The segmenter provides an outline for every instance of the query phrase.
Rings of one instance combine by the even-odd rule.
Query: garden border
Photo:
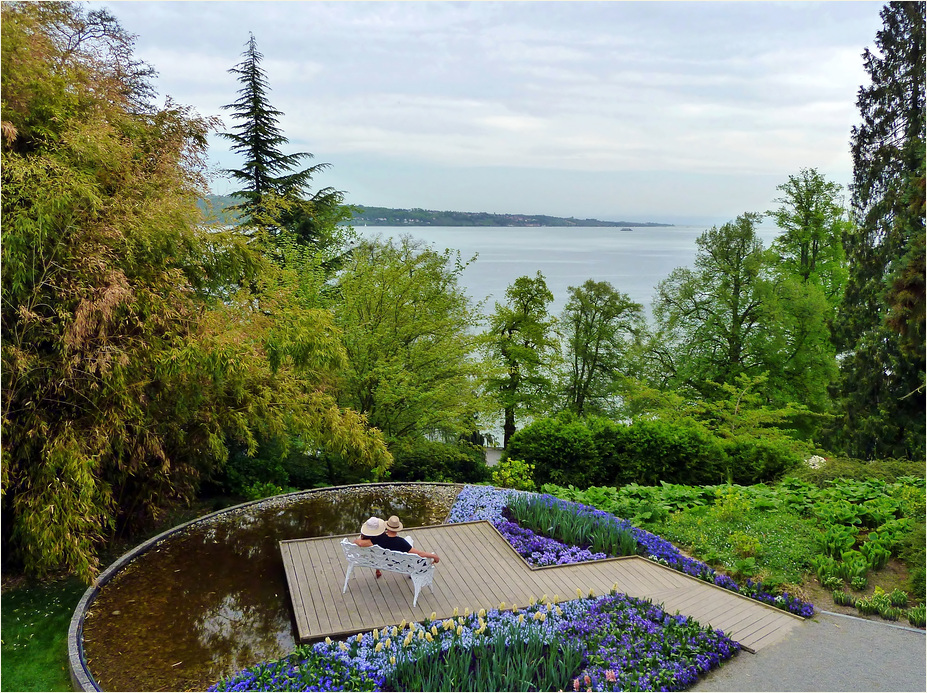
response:
[[[119,571],[139,556],[145,553],[170,537],[183,531],[195,524],[208,521],[220,515],[236,512],[248,507],[274,500],[285,499],[322,492],[356,488],[367,488],[383,486],[439,486],[464,488],[467,484],[442,482],[376,482],[307,489],[242,503],[215,511],[173,527],[145,541],[126,552],[99,574],[92,585],[87,589],[76,607],[69,626],[67,641],[70,679],[76,691],[102,691],[87,665],[83,645],[83,626],[87,612],[101,589],[117,575]]]

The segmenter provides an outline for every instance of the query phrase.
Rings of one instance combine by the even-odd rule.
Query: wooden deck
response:
[[[416,608],[412,608],[413,588],[409,576],[386,572],[377,580],[372,569],[356,568],[345,594],[341,593],[347,566],[340,544],[343,536],[283,541],[280,545],[300,642],[329,636],[338,637],[410,621],[421,621],[435,612],[440,620],[452,617],[454,608],[476,610],[496,607],[500,604],[527,606],[530,598],[558,595],[561,601],[575,599],[577,587],[585,596],[592,589],[596,595],[605,595],[617,583],[617,591],[662,605],[669,614],[678,612],[728,634],[750,653],[780,640],[803,619],[636,556],[578,564],[531,569],[488,521],[406,529],[401,535],[412,534],[416,548],[438,553],[441,559],[436,567],[433,589],[423,588]]]

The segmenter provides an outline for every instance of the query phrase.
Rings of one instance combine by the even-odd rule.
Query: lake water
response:
[[[438,250],[448,248],[460,251],[464,261],[477,253],[478,258],[463,271],[462,282],[469,296],[476,301],[487,300],[482,312],[486,315],[493,313],[495,301],[504,302],[506,289],[516,278],[541,271],[554,298],[549,311],[555,315],[561,312],[568,299],[568,287],[581,285],[588,279],[607,282],[649,310],[656,287],[674,268],[694,265],[697,239],[708,227],[702,226],[674,226],[670,227],[631,227],[630,231],[619,228],[587,227],[359,227],[355,230],[363,237],[397,237],[406,234],[431,244]],[[757,226],[757,233],[767,247],[780,231],[774,225]]]

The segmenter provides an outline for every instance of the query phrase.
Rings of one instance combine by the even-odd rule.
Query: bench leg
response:
[[[343,588],[343,594],[345,593],[348,585],[348,582],[350,578],[354,568],[354,564],[349,564],[347,569],[346,576]]]

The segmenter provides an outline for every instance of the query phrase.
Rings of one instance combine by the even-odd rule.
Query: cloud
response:
[[[234,100],[239,86],[227,70],[240,61],[249,30],[255,33],[271,89],[272,104],[286,114],[280,121],[294,151],[312,151],[320,161],[390,162],[395,170],[453,171],[456,190],[481,188],[479,180],[467,185],[467,174],[494,169],[528,178],[534,169],[597,186],[584,200],[613,195],[604,181],[635,174],[649,181],[661,172],[759,180],[784,177],[804,166],[822,166],[847,178],[851,165],[847,149],[850,127],[858,118],[854,94],[866,78],[859,55],[881,26],[878,2],[839,3],[433,2],[136,2],[110,4],[111,11],[138,39],[139,55],[159,69],[159,90],[207,115],[220,115],[232,125],[221,106]],[[226,142],[213,138],[212,156],[230,166]],[[637,199],[659,199],[636,186]]]

